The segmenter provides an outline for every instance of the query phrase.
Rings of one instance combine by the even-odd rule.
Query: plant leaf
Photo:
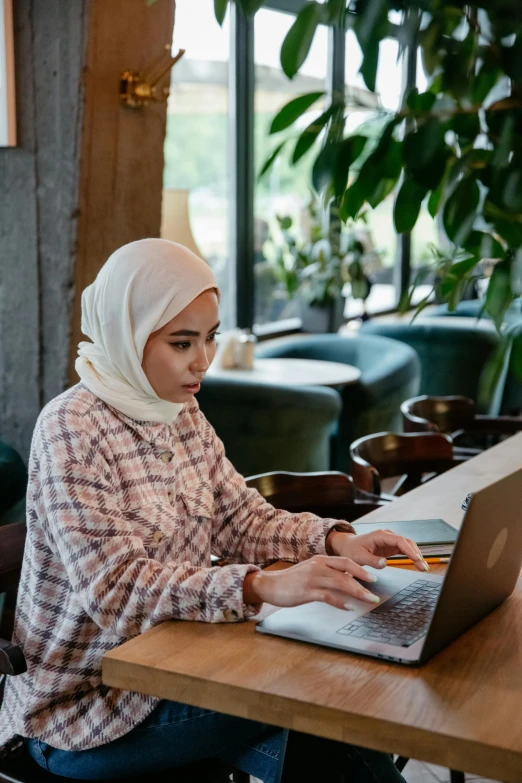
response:
[[[326,94],[324,92],[317,92],[307,93],[297,97],[288,102],[276,115],[272,121],[269,133],[272,134],[277,133],[287,128],[291,125],[301,116],[318,100]]]
[[[478,231],[472,231],[463,244],[464,249],[471,253],[478,262],[484,258],[504,258],[504,250],[501,244],[489,233]]]
[[[340,210],[340,218],[345,222],[350,218],[355,219],[363,205],[365,200],[365,193],[359,176],[356,181],[349,187],[344,196]]]
[[[405,233],[411,231],[415,226],[420,210],[422,202],[427,192],[427,190],[411,179],[405,179],[401,187],[396,200],[394,208],[394,222],[397,233]]]
[[[440,147],[444,145],[444,129],[439,119],[435,117],[431,117],[421,124],[419,128],[416,132],[408,134],[404,140],[403,151],[404,159],[410,168],[416,167],[419,168],[428,164],[433,156]]]
[[[521,213],[522,209],[522,172],[520,169],[520,160],[512,162],[509,168],[502,174],[505,179],[502,195],[502,201],[506,208],[511,212]]]
[[[462,246],[471,232],[480,197],[480,190],[474,177],[469,176],[462,179],[449,197],[445,204],[443,212],[443,220],[444,228],[449,239],[457,246]]]
[[[214,0],[214,11],[217,22],[222,27],[224,20],[228,6],[228,0]]]
[[[263,165],[258,175],[258,179],[261,179],[272,166],[278,156],[285,145],[287,140],[285,140],[277,146],[273,152],[270,155]]]
[[[475,79],[475,82],[472,89],[471,98],[474,105],[481,105],[484,101],[497,82],[501,74],[500,69],[491,67],[491,65],[483,64]]]
[[[480,133],[481,129],[478,112],[474,114],[457,114],[452,118],[451,125],[451,130],[455,131],[459,137],[459,143],[461,147],[465,144],[472,143]]]
[[[312,183],[317,192],[320,192],[329,185],[334,175],[336,167],[339,148],[339,143],[327,143],[320,152],[314,164],[312,172]]]
[[[403,144],[403,157],[408,167],[411,178],[429,190],[436,189],[444,174],[449,152],[445,144],[444,127],[438,118],[432,117],[419,126],[418,132],[407,134]]]
[[[300,11],[285,38],[281,47],[280,58],[282,68],[287,77],[292,79],[296,74],[308,55],[318,25],[321,20],[322,12],[321,6],[315,1],[306,4],[304,8]]]
[[[444,191],[445,183],[443,178],[436,189],[432,190],[427,205],[428,211],[432,218],[435,218],[436,214],[437,214],[440,207]]]
[[[487,361],[483,369],[479,379],[477,399],[477,408],[481,411],[489,411],[494,415],[498,415],[498,411],[491,411],[491,407],[494,402],[498,386],[501,381],[510,359],[513,341],[513,338],[504,338],[499,344]]]
[[[511,47],[504,49],[506,56],[506,70],[511,79],[516,82],[522,81],[522,33],[519,31]]]
[[[339,144],[336,163],[333,173],[333,181],[335,197],[339,198],[343,196],[346,190],[349,170],[354,161],[360,156],[366,144],[367,138],[360,135],[355,135],[346,139]]]
[[[509,264],[505,261],[497,264],[495,267],[489,283],[486,295],[486,304],[485,308],[487,313],[491,317],[499,331],[502,325],[505,314],[511,304],[513,297]]]
[[[379,53],[379,41],[372,40],[365,46],[363,60],[360,68],[360,72],[368,89],[373,92],[375,92],[376,86],[376,76],[378,67]]]
[[[432,19],[428,26],[420,34],[420,41],[423,64],[424,68],[429,75],[433,75],[440,62],[439,41],[441,34],[441,29],[438,20]]]
[[[286,216],[280,217],[281,216],[276,216],[276,218],[281,229],[281,230],[285,231],[289,230],[292,226],[293,221],[291,217],[290,216]]]
[[[317,139],[319,135],[326,125],[332,115],[332,105],[318,117],[303,131],[296,144],[292,158],[292,163],[294,164],[298,162],[303,155],[307,152]]]

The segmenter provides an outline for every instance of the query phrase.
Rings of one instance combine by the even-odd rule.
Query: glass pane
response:
[[[278,280],[274,263],[275,256],[284,246],[282,233],[277,217],[292,219],[291,234],[298,243],[310,238],[310,216],[309,212],[311,168],[314,157],[313,152],[308,152],[295,168],[290,166],[289,158],[295,145],[290,142],[286,152],[261,181],[256,181],[254,230],[255,234],[255,323],[260,325],[298,316],[297,300],[289,296],[287,286]],[[294,19],[292,15],[265,9],[257,13],[255,19],[255,165],[257,174],[275,146],[285,138],[296,138],[295,128],[270,137],[268,133],[271,121],[277,111],[294,97],[303,93],[326,90],[328,51],[328,35],[325,27],[318,28],[307,59],[294,79],[290,82],[281,69],[279,55],[282,43]],[[324,101],[319,101],[301,117],[298,124],[301,131],[324,109]]]
[[[222,29],[215,21],[213,0],[198,0],[198,13],[194,14],[194,0],[177,0],[173,50],[186,49],[186,54],[172,70],[171,89],[168,104],[165,156],[161,236],[186,245],[208,262],[214,271],[222,293],[220,312],[223,328],[231,328],[234,310],[234,280],[230,262],[229,237],[229,165],[228,122],[229,100],[228,80],[230,45],[228,14]]]
[[[402,61],[399,57],[399,45],[396,39],[384,39],[381,44],[376,83],[376,93],[371,93],[366,87],[359,70],[362,60],[362,54],[354,32],[348,31],[346,37],[345,75],[349,112],[345,129],[351,133],[360,133],[371,139],[377,139],[384,125],[390,118],[390,114],[383,114],[383,109],[392,112],[399,110],[402,100]],[[362,243],[367,253],[366,269],[374,285],[366,304],[367,311],[371,313],[392,308],[396,303],[395,287],[393,283],[394,269],[397,253],[397,240],[393,220],[393,208],[396,192],[394,190],[376,209],[366,208],[366,221],[359,220],[351,227]],[[353,316],[360,315],[363,309],[361,300],[348,299],[344,315]]]

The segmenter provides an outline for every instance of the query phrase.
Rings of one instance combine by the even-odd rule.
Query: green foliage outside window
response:
[[[270,132],[279,146],[265,165],[266,170],[287,147],[294,166],[308,149],[316,145],[312,174],[313,187],[322,195],[325,204],[338,203],[342,221],[355,220],[367,205],[375,209],[394,189],[398,189],[393,216],[397,234],[413,231],[423,202],[427,197],[429,213],[440,222],[455,251],[438,260],[439,292],[454,310],[465,284],[475,275],[484,258],[495,260],[484,307],[500,331],[512,300],[522,294],[522,0],[485,0],[473,5],[453,0],[329,0],[306,3],[289,31],[280,51],[281,66],[291,80],[305,61],[319,23],[354,30],[364,57],[360,71],[368,89],[374,92],[381,40],[396,34],[402,51],[409,46],[419,46],[429,81],[426,91],[411,90],[397,113],[388,113],[374,148],[367,154],[368,140],[360,133],[346,136],[344,96],[333,96],[325,111],[304,130],[282,137],[321,96],[313,93],[294,98],[274,117]],[[229,3],[235,2],[245,14],[253,14],[266,3],[262,0],[215,0],[216,17],[222,22]],[[392,25],[388,18],[393,11],[402,13],[400,25]],[[409,307],[411,290],[401,304]]]

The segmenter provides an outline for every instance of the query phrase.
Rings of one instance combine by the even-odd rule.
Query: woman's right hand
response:
[[[316,555],[287,569],[275,571],[258,571],[247,574],[244,581],[243,594],[245,604],[259,604],[265,602],[280,607],[292,607],[314,601],[321,601],[341,609],[351,609],[350,599],[357,599],[377,604],[380,599],[360,584],[356,579],[368,583],[377,581],[376,577],[350,559],[343,557]]]

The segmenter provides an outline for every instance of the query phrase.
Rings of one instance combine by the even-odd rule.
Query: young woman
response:
[[[354,577],[369,585],[373,578],[362,566],[385,567],[385,556],[400,552],[413,559],[420,571],[427,568],[415,544],[386,531],[356,537],[350,525],[304,513],[292,514],[272,508],[255,490],[249,489],[225,456],[223,445],[199,410],[195,396],[215,354],[219,293],[211,268],[185,248],[160,239],[137,241],[114,252],[82,297],[82,331],[92,341],[80,343],[76,368],[82,381],[49,403],[40,415],[34,432],[29,469],[27,536],[14,639],[25,653],[29,672],[7,681],[1,713],[0,745],[22,736],[34,760],[53,773],[78,779],[126,778],[214,757],[269,782],[299,778],[338,781],[345,774],[352,781],[402,781],[388,755],[318,739],[197,708],[105,687],[100,679],[103,652],[167,619],[234,623],[256,615],[264,601],[277,606],[293,606],[318,599],[343,609],[353,597],[377,603],[379,599]],[[281,559],[296,564],[283,572],[265,572],[260,566]],[[231,562],[225,567],[211,567],[211,552]]]

